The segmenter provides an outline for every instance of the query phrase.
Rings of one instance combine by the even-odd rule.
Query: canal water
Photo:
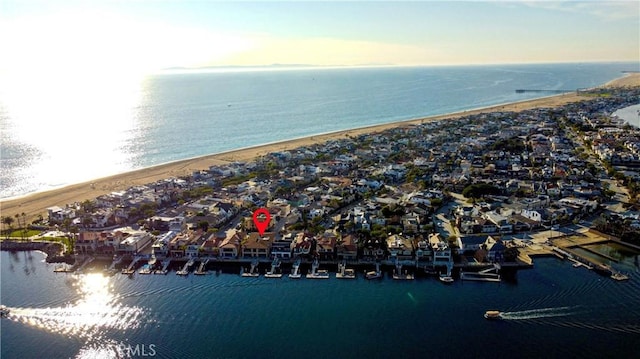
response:
[[[559,357],[632,357],[637,354],[640,335],[640,268],[630,255],[614,267],[630,275],[628,282],[617,282],[582,268],[573,268],[571,262],[550,258],[536,258],[534,269],[519,271],[516,281],[508,283],[461,282],[445,285],[432,278],[396,282],[388,277],[377,281],[366,281],[361,274],[357,280],[328,280],[245,278],[232,274],[181,277],[172,272],[167,275],[104,276],[96,273],[79,275],[53,273],[54,265],[44,263],[44,255],[38,252],[1,252],[1,301],[12,313],[1,321],[1,358],[85,358],[110,357],[204,358],[386,358],[390,357],[449,358],[463,357],[484,358],[511,356],[520,358]],[[482,314],[491,308],[505,312],[505,321],[486,321]]]

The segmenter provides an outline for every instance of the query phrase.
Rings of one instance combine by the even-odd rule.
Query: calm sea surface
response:
[[[95,79],[75,78],[70,74],[58,74],[51,78],[34,76],[0,81],[0,198],[16,196],[166,162],[297,137],[468,109],[543,96],[544,92],[516,94],[515,89],[540,89],[571,90],[598,85],[621,76],[621,70],[639,70],[637,63],[567,64],[449,67],[317,69],[299,69],[292,71],[178,72],[153,75],[138,80],[101,77]]]
[[[43,254],[1,252],[1,303],[11,308],[11,316],[1,320],[1,358],[82,358],[113,357],[133,350],[160,358],[442,358],[492,358],[509,356],[520,358],[560,357],[602,358],[606,357],[637,358],[640,333],[640,271],[636,256],[623,248],[595,248],[621,260],[615,267],[630,274],[629,282],[618,282],[554,258],[537,258],[535,269],[519,272],[515,283],[454,282],[450,287],[430,278],[404,282],[387,278],[377,281],[332,279],[327,280],[244,278],[232,274],[180,277],[171,272],[167,276],[149,275],[104,277],[100,274],[71,275],[53,273],[54,267],[43,262]],[[481,315],[490,308],[506,312],[506,320],[494,322],[485,320]]]

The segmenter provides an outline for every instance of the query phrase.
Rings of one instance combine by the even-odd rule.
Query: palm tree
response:
[[[21,229],[22,227],[20,220],[20,214],[16,213],[15,216],[14,216],[17,221],[18,227],[18,229]],[[21,236],[23,240],[24,238],[24,232],[21,231]]]
[[[14,221],[13,217],[9,216],[5,216],[7,217],[2,217],[2,224],[6,225],[8,227],[8,231],[7,229],[5,229],[6,237],[8,240],[10,233],[11,235],[13,221]]]
[[[26,216],[25,212],[22,212],[21,215],[23,224],[22,237],[23,237],[22,239],[24,240],[24,236],[26,235],[27,231]]]

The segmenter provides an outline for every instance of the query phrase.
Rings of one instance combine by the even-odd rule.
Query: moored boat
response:
[[[628,280],[629,278],[628,276],[624,274],[619,272],[614,272],[610,277],[615,280],[620,281]]]
[[[450,284],[454,282],[454,280],[451,276],[447,275],[440,275],[439,278],[439,280],[445,284]]]

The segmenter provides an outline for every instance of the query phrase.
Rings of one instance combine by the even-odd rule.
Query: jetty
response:
[[[194,265],[195,261],[196,260],[192,258],[186,263],[185,264],[182,269],[176,272],[177,275],[183,276],[187,276],[189,273],[190,268]]]
[[[144,275],[152,274],[151,266],[148,264],[144,264],[142,268],[140,269],[139,274]]]
[[[209,262],[209,259],[204,260],[206,261],[201,262],[198,268],[194,273],[194,275],[206,275],[207,273],[206,267]]]
[[[135,272],[135,268],[136,264],[144,257],[139,256],[135,256],[133,260],[127,268],[122,270],[121,273],[124,274],[129,275],[133,275]]]
[[[338,266],[338,271],[336,274],[336,278],[339,279],[354,279],[356,278],[356,274],[354,269],[350,269],[346,268],[346,261],[342,261]]]
[[[289,278],[296,279],[297,279],[301,278],[301,274],[299,273],[299,269],[301,262],[302,261],[298,258],[294,263],[292,269],[292,273],[289,274]]]
[[[241,267],[241,273],[240,273],[242,277],[258,277],[259,275],[258,270],[257,272],[257,267],[259,263],[257,258],[256,258],[251,262],[251,266],[249,272],[245,272],[243,267]]]
[[[366,271],[365,278],[369,280],[374,279],[378,279],[383,277],[382,271],[381,271],[379,262],[376,262],[375,267],[376,265],[375,271],[371,271],[367,272]]]
[[[464,281],[473,281],[496,282],[501,282],[501,277],[499,273],[500,267],[499,263],[495,263],[492,267],[476,272],[460,272],[460,279]]]
[[[72,267],[64,263],[62,263],[54,268],[54,273],[64,273],[73,272]]]
[[[396,267],[393,272],[392,278],[395,280],[411,280],[415,279],[414,275],[409,273],[405,270],[403,274],[402,269],[402,265],[398,260],[396,263]]]
[[[319,264],[317,257],[312,264],[311,272],[306,275],[306,278],[311,279],[329,279],[329,274],[327,270],[318,270]]]
[[[158,270],[155,271],[154,274],[161,274],[166,275],[168,272],[168,267],[170,266],[171,260],[169,257],[162,262],[162,269]]]
[[[279,258],[275,257],[271,265],[271,270],[265,273],[265,278],[280,278],[282,277],[282,273],[277,273],[277,269],[279,268],[281,263]]]
[[[576,90],[572,90],[554,89],[516,89],[515,92],[518,93],[525,93],[529,92],[538,93],[557,93],[555,94],[565,93],[576,92]]]

